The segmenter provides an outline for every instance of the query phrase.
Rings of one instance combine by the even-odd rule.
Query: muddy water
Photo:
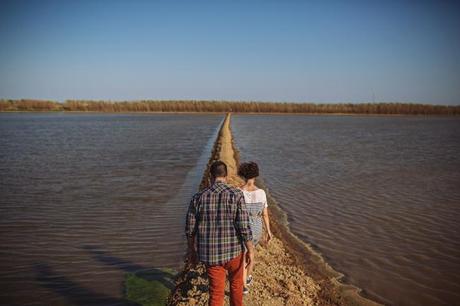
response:
[[[197,189],[219,125],[223,119],[223,115],[184,115],[148,114],[144,115],[118,114],[0,114],[0,305],[123,305],[123,278],[126,272],[154,269],[158,267],[179,267],[185,247],[183,232],[185,211],[191,194]]]
[[[337,270],[345,274],[345,280],[364,289],[366,294],[383,303],[397,305],[458,305],[460,300],[460,133],[460,120],[455,118],[427,117],[292,116],[274,115],[234,115],[232,121],[232,130],[243,160],[255,160],[260,164],[262,177],[271,194],[287,214],[291,230],[303,240],[309,243]]]

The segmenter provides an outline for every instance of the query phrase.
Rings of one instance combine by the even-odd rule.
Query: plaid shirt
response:
[[[245,241],[252,240],[252,234],[249,223],[249,219],[244,198],[243,192],[224,183],[217,181],[213,185],[194,195],[191,200],[187,214],[185,232],[188,237],[196,236],[199,260],[208,265],[219,265],[227,262],[242,253],[244,249],[243,245]]]

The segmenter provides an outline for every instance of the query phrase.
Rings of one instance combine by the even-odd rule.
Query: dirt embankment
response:
[[[256,248],[255,267],[253,274],[254,280],[250,288],[249,294],[244,296],[244,305],[374,305],[378,305],[358,295],[356,288],[339,284],[336,279],[341,275],[332,270],[323,260],[291,233],[286,225],[284,214],[269,195],[269,210],[272,228],[275,237],[268,243],[261,242]],[[195,267],[186,264],[184,270],[177,275],[176,282],[176,288],[172,291],[168,301],[170,305],[207,305],[208,299],[208,281],[205,267],[201,264]],[[234,145],[230,125],[230,114],[228,114],[223,123],[213,149],[211,157],[203,178],[200,188],[206,188],[209,184],[209,165],[216,160],[222,160],[227,164],[229,175],[228,182],[235,186],[240,186],[244,183],[237,175],[237,169],[239,162],[239,155]],[[258,181],[262,186],[264,182]],[[225,304],[228,305],[228,297]]]

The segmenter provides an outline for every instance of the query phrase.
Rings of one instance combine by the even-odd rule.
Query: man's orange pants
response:
[[[209,306],[222,306],[224,301],[226,275],[228,271],[230,286],[230,306],[243,306],[243,258],[243,254],[240,255],[221,265],[207,266],[207,272],[209,280]]]

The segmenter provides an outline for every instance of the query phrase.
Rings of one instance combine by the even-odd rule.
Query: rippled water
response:
[[[367,294],[387,304],[402,305],[459,305],[460,298],[460,119],[436,117],[401,117],[234,115],[232,121],[232,129],[243,160],[254,160],[260,163],[262,177],[271,194],[287,214],[291,230],[303,240],[311,244],[337,270],[345,274],[345,280],[364,289]]]
[[[159,267],[179,267],[185,247],[183,229],[185,212],[191,194],[196,191],[209,156],[216,132],[222,119],[222,115],[177,115],[155,114],[142,115],[120,114],[0,114],[0,295],[0,305],[113,305],[122,304],[124,273]]]

